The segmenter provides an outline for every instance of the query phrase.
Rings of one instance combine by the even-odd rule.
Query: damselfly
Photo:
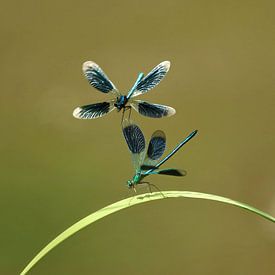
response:
[[[111,100],[79,107],[76,108],[73,113],[74,117],[81,119],[92,119],[104,116],[116,108],[118,111],[123,110],[123,115],[126,108],[131,108],[131,107],[141,114],[147,117],[156,118],[167,117],[175,114],[175,110],[171,107],[163,105],[150,103],[145,101],[137,100],[133,99],[134,97],[147,92],[157,86],[164,77],[168,71],[170,66],[170,61],[165,61],[156,66],[145,78],[143,73],[140,73],[135,83],[128,93],[127,95],[122,95],[99,66],[95,63],[91,61],[88,61],[83,64],[83,70],[84,74],[91,85],[102,93],[110,93],[115,97]]]
[[[148,182],[144,182],[143,179],[147,176],[157,174],[161,175],[180,176],[185,176],[187,172],[172,168],[167,169],[159,170],[159,167],[163,164],[170,158],[185,144],[197,134],[197,129],[191,133],[181,142],[164,158],[161,161],[160,158],[163,154],[165,150],[166,144],[166,137],[164,132],[160,130],[155,131],[150,139],[146,154],[145,153],[145,139],[143,134],[141,130],[137,125],[132,123],[127,120],[124,120],[123,125],[123,133],[127,144],[129,149],[132,154],[132,160],[134,165],[135,173],[132,179],[127,181],[127,187],[135,189],[135,186],[139,184],[145,183],[149,184]]]

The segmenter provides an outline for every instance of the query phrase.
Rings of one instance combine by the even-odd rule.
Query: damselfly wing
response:
[[[124,120],[123,125],[123,132],[126,142],[131,153],[133,165],[135,170],[135,173],[138,173],[142,164],[144,160],[145,148],[145,139],[143,134],[140,128],[136,125],[132,123],[129,123],[128,120]]]
[[[139,74],[137,79],[133,86],[127,94],[128,95],[122,95],[104,72],[95,62],[88,61],[83,64],[83,70],[84,74],[91,86],[103,93],[112,94],[113,98],[111,100],[107,100],[103,102],[86,105],[76,108],[73,113],[73,116],[80,119],[92,119],[104,116],[115,109],[118,111],[123,110],[123,115],[126,108],[132,108],[142,115],[147,117],[156,118],[168,117],[175,114],[175,109],[171,107],[167,106],[134,99],[137,96],[145,93],[157,86],[167,73],[170,67],[170,62],[166,61],[162,62],[154,68],[144,77],[143,73]]]

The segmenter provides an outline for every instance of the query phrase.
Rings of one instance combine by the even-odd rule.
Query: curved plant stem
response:
[[[264,212],[246,204],[227,198],[215,195],[203,193],[187,191],[164,191],[160,192],[148,193],[128,198],[117,202],[107,206],[93,213],[82,219],[67,229],[59,235],[41,250],[31,261],[20,274],[21,275],[25,274],[39,261],[50,251],[55,247],[61,243],[66,239],[85,227],[98,220],[104,217],[121,210],[135,205],[156,200],[170,198],[178,198],[182,197],[187,198],[192,198],[212,200],[237,206],[243,208],[256,214],[270,221],[275,222],[275,218],[268,214]]]

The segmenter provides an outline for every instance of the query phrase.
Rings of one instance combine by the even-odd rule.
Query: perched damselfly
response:
[[[132,159],[135,171],[135,174],[132,179],[127,181],[127,186],[135,190],[135,186],[139,184],[145,183],[150,184],[143,181],[145,177],[156,174],[163,175],[178,176],[182,176],[186,175],[186,172],[178,169],[171,168],[159,170],[159,167],[163,164],[170,158],[185,144],[197,134],[197,129],[191,133],[172,150],[166,157],[161,160],[160,159],[163,154],[165,150],[166,144],[166,137],[164,131],[158,130],[153,133],[149,142],[146,154],[145,153],[145,139],[143,134],[140,128],[135,124],[125,119],[123,123],[123,133],[127,144],[130,151],[132,155]]]
[[[132,108],[142,115],[147,117],[156,118],[167,117],[175,114],[175,110],[171,107],[163,105],[150,103],[145,101],[137,100],[132,98],[147,92],[157,86],[167,73],[170,67],[170,62],[166,61],[162,62],[158,65],[146,76],[142,73],[140,73],[134,85],[126,95],[122,95],[99,66],[95,63],[91,61],[88,61],[83,64],[83,72],[90,84],[95,88],[103,93],[111,93],[114,97],[113,99],[98,103],[78,107],[73,111],[73,116],[80,119],[92,119],[104,116],[116,108],[118,111],[123,110],[123,115],[126,108]]]

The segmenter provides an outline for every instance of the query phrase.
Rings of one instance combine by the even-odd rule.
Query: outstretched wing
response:
[[[153,68],[151,72],[149,72],[147,76],[146,76],[140,81],[136,87],[136,91],[132,94],[132,97],[134,97],[147,92],[157,86],[164,77],[169,70],[170,66],[170,62],[169,61],[165,61],[163,62],[162,62],[154,68]]]
[[[109,102],[104,102],[86,105],[84,106],[78,107],[73,111],[73,115],[75,118],[82,119],[93,119],[104,116],[110,112],[115,109],[114,102],[115,101],[107,101]]]
[[[140,168],[141,163],[143,162],[145,149],[145,139],[143,134],[141,130],[137,125],[132,123],[127,120],[123,120],[123,125],[122,127],[125,140],[132,155],[132,159],[135,170],[137,172]]]
[[[165,150],[166,146],[166,137],[164,132],[160,130],[157,130],[152,134],[148,147],[146,156],[143,164],[144,164],[142,168],[146,167],[155,166],[160,158],[163,154]],[[145,169],[143,170],[147,170],[149,169]]]
[[[157,104],[150,103],[145,101],[138,100],[134,100],[130,102],[130,105],[139,113],[144,116],[153,118],[157,118],[168,117],[174,115],[176,112],[174,108],[168,106]]]
[[[91,85],[98,90],[104,93],[108,93],[111,92],[115,94],[115,95],[119,95],[118,91],[114,85],[103,71],[97,64],[92,61],[86,61],[83,65],[83,70],[84,74]]]

